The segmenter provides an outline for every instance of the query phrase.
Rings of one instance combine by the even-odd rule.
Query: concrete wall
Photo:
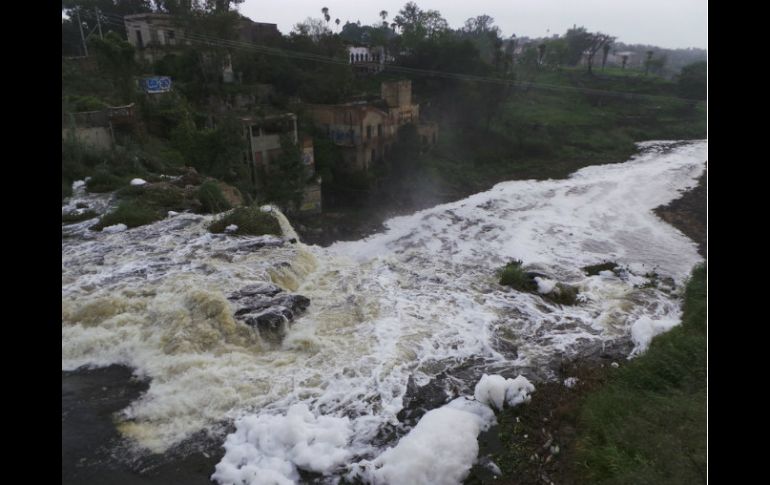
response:
[[[381,96],[386,102],[389,107],[404,107],[412,105],[412,89],[411,80],[404,80],[402,81],[383,82],[381,85]]]
[[[94,148],[107,150],[112,148],[112,137],[108,127],[77,127],[75,128],[66,128],[62,129],[62,139],[64,139],[74,131],[75,138],[83,144]]]

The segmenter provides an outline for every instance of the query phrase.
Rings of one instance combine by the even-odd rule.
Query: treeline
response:
[[[566,94],[533,98],[515,84],[542,80],[570,87],[612,89],[705,99],[706,64],[685,68],[677,86],[658,83],[651,68],[648,83],[596,77],[608,55],[617,49],[614,36],[577,27],[556,38],[525,45],[522,39],[506,38],[489,14],[469,18],[462,27],[453,30],[438,10],[423,9],[411,1],[394,15],[384,10],[372,14],[377,20],[370,25],[342,21],[326,7],[318,9],[319,16],[300,21],[288,35],[267,36],[257,44],[239,42],[239,23],[245,20],[234,8],[241,1],[127,0],[63,0],[62,53],[64,57],[88,55],[98,68],[89,71],[76,62],[62,62],[62,112],[67,113],[135,103],[142,123],[130,133],[116,133],[122,144],[159,171],[159,160],[174,166],[189,166],[233,185],[253,198],[266,196],[255,191],[242,157],[243,141],[231,116],[223,108],[244,99],[249,113],[266,114],[290,110],[298,114],[302,129],[314,137],[316,167],[324,180],[324,196],[367,192],[382,176],[403,174],[424,158],[411,144],[409,134],[402,134],[404,147],[394,153],[406,156],[368,175],[344,173],[339,150],[302,117],[303,103],[338,103],[354,98],[377,97],[381,80],[395,77],[411,79],[423,119],[439,121],[446,136],[456,134],[459,147],[478,147],[485,154],[483,164],[470,163],[467,168],[475,173],[502,157],[541,157],[569,153],[569,158],[584,159],[585,141],[567,145],[571,136],[586,138],[568,127],[564,103],[569,95],[570,111],[605,110],[586,119],[612,121],[607,110],[613,107],[619,120],[636,120],[624,138],[636,138],[654,122],[645,106],[643,117],[632,118],[631,107],[606,102],[591,95]],[[122,19],[124,15],[151,12],[172,13],[192,44],[175,46],[168,54],[152,63],[137,59],[133,48],[127,41]],[[350,44],[384,48],[390,68],[376,77],[357,76],[347,63]],[[295,159],[288,160],[272,174],[260,174],[269,186],[286,188],[270,196],[291,200],[306,177]],[[172,93],[152,101],[136,89],[135,78],[150,74],[172,76],[174,88]],[[63,166],[78,168],[62,174],[65,180],[89,175],[87,166],[63,159]],[[233,65],[235,83],[224,83],[222,66]],[[506,148],[505,153],[487,153],[491,144]],[[524,103],[539,102],[540,110],[523,109]],[[83,48],[78,21],[89,38]],[[502,176],[503,171],[491,167],[489,178]],[[672,117],[687,108],[672,105]],[[557,140],[563,145],[549,148]],[[270,184],[271,177],[281,183]]]

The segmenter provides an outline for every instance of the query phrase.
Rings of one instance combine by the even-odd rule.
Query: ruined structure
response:
[[[415,124],[426,145],[431,145],[437,142],[438,129],[436,123],[421,123],[419,105],[412,102],[411,80],[383,82],[381,86],[381,98],[375,102],[360,101],[334,105],[308,105],[308,112],[314,122],[318,126],[339,146],[343,148],[343,156],[349,171],[367,171],[371,166],[388,157],[392,144],[396,142],[399,128],[410,123]]]

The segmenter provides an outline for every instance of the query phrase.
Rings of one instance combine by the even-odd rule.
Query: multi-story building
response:
[[[437,140],[437,125],[433,123],[419,123],[419,105],[412,102],[411,80],[383,82],[381,86],[381,99],[373,102],[362,101],[333,105],[308,105],[308,111],[314,122],[318,126],[340,147],[348,169],[352,171],[367,171],[371,166],[389,155],[392,145],[396,142],[399,128],[409,123],[416,124],[424,144],[435,144]]]

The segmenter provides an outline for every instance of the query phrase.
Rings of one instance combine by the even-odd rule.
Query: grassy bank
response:
[[[579,435],[575,445],[575,472],[591,483],[706,483],[706,340],[707,318],[706,295],[706,268],[701,266],[695,269],[686,291],[682,324],[669,332],[655,338],[647,352],[613,374],[605,386],[587,397],[580,412],[578,424]]]
[[[561,381],[538,384],[531,403],[498,413],[499,425],[480,437],[480,456],[490,455],[504,475],[496,479],[479,467],[475,468],[466,484],[520,484],[541,483],[578,484],[705,483],[706,465],[706,268],[700,266],[695,268],[686,289],[682,324],[664,334],[654,338],[647,352],[638,358],[626,362],[622,357],[627,351],[611,350],[562,364],[559,375],[576,379],[569,388]],[[617,368],[610,364],[614,361],[622,364]]]
[[[418,160],[424,188],[437,187],[437,192],[464,194],[483,190],[502,180],[562,178],[578,169],[589,165],[623,162],[634,153],[636,142],[654,139],[697,139],[706,137],[706,119],[705,102],[696,103],[675,97],[676,84],[656,77],[589,76],[582,71],[564,70],[557,72],[543,72],[531,78],[534,85],[549,87],[516,88],[503,104],[489,126],[466,127],[459,121],[442,123],[438,147]]]
[[[370,214],[366,224],[371,225],[371,220],[408,212],[461,198],[488,189],[497,183],[508,180],[563,178],[585,166],[627,161],[636,151],[635,142],[657,139],[701,139],[706,137],[706,107],[704,102],[696,102],[676,97],[676,84],[656,76],[601,74],[589,77],[582,68],[532,73],[521,80],[533,83],[532,87],[515,87],[501,104],[488,124],[483,120],[473,123],[464,120],[455,99],[445,91],[424,89],[419,81],[414,81],[415,99],[421,106],[421,118],[438,120],[439,126],[438,144],[426,151],[403,160],[388,160],[385,175],[376,188],[348,192],[330,193],[331,184],[324,184],[325,211],[334,213],[332,217],[321,216],[307,225],[311,229],[300,234],[322,243],[335,237],[317,237],[312,231],[331,232],[331,227],[343,220],[354,239],[358,227],[362,236],[367,232],[359,217],[362,211]],[[456,87],[458,95],[479,88],[474,83],[469,83]],[[349,205],[333,202],[351,198]]]

